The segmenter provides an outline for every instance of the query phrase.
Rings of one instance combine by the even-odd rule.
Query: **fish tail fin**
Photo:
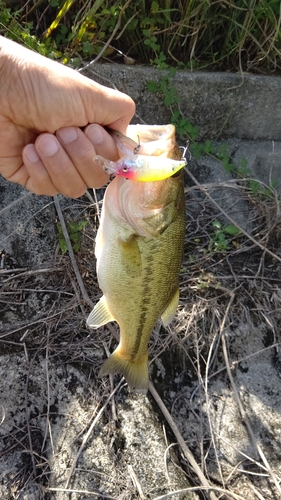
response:
[[[146,393],[148,389],[148,383],[149,379],[148,370],[148,351],[139,361],[133,361],[124,357],[120,351],[122,350],[118,347],[111,355],[103,364],[99,373],[100,377],[111,374],[120,373],[124,376],[130,388],[138,392]]]

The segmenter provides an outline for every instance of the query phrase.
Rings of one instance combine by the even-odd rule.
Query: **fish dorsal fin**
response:
[[[164,311],[161,316],[164,326],[167,326],[173,319],[175,315],[178,306],[179,298],[179,290],[178,288],[172,297],[168,305]]]
[[[115,320],[108,309],[105,296],[103,295],[99,301],[91,312],[87,319],[87,325],[92,328],[98,328],[103,325],[111,321],[115,321]]]
[[[119,238],[118,242],[121,247],[122,263],[123,268],[125,273],[129,275],[132,278],[137,278],[141,273],[142,265],[141,256],[138,244],[135,236],[131,236],[129,239],[125,240]]]

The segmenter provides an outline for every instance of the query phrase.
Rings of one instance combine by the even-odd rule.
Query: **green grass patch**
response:
[[[161,68],[166,68],[172,65],[189,69],[203,69],[239,71],[270,72],[281,69],[280,57],[281,53],[281,5],[280,0],[234,0],[218,2],[214,0],[183,1],[169,0],[148,2],[143,0],[117,0],[113,1],[91,0],[39,0],[19,1],[9,0],[5,2],[0,0],[0,33],[7,36],[47,55],[68,60],[78,56],[84,59],[95,57],[107,46],[103,56],[111,58],[118,54],[117,50],[135,59],[137,63],[153,64]]]

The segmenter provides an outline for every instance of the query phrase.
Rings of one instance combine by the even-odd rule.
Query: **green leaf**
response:
[[[177,71],[176,68],[172,67],[169,69],[168,76],[172,78],[173,77],[175,76]]]
[[[232,225],[228,225],[223,228],[223,230],[227,233],[231,235],[235,235],[239,234],[240,230],[234,225],[230,224]]]
[[[213,227],[215,227],[217,229],[221,229],[221,223],[217,220],[216,220],[212,222]]]
[[[149,91],[153,92],[157,92],[159,89],[159,84],[157,82],[153,81],[148,81],[147,83],[147,87]]]
[[[151,6],[151,11],[152,13],[156,13],[159,9],[159,7],[158,2],[154,1],[152,1]]]

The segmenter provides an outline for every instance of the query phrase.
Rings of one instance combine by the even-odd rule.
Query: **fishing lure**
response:
[[[176,160],[164,157],[140,155],[137,154],[137,148],[135,148],[135,156],[125,156],[121,158],[116,162],[108,160],[99,155],[94,158],[95,162],[100,164],[106,173],[117,176],[117,175],[131,180],[137,181],[150,182],[163,180],[172,176],[187,165],[187,161],[185,155],[188,146],[183,149],[183,154],[181,160]]]

